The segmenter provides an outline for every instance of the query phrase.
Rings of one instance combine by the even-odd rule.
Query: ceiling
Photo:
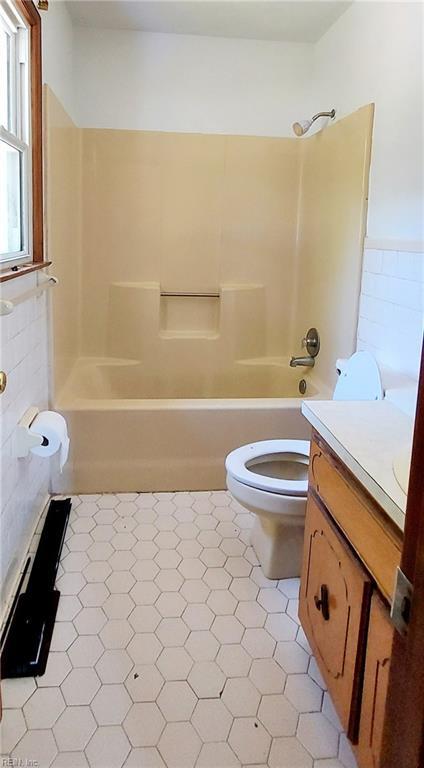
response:
[[[119,29],[181,34],[219,36],[224,37],[312,43],[318,40],[351,3],[340,0],[293,0],[289,2],[280,0],[67,0],[67,6],[75,24],[93,28]]]

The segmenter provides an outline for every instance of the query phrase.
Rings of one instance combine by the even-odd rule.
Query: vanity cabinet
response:
[[[382,743],[385,705],[388,683],[390,659],[394,628],[390,621],[388,611],[378,596],[374,593],[371,604],[365,667],[357,757],[361,768],[382,768],[380,758]]]
[[[351,553],[323,508],[311,495],[308,500],[306,523],[303,567],[301,586],[299,616],[344,728],[351,740],[356,740],[359,721],[359,674],[363,648],[372,587],[370,579]]]
[[[319,497],[332,518],[345,536],[349,545],[357,554],[358,558],[364,565],[382,594],[389,602],[392,596],[396,569],[400,564],[402,537],[397,528],[351,474],[318,436],[312,441],[309,476],[309,489]]]
[[[360,768],[381,768],[380,755],[393,630],[387,606],[392,594],[396,569],[400,562],[402,534],[318,434],[314,434],[311,450],[299,612],[301,622],[342,724],[354,747]]]

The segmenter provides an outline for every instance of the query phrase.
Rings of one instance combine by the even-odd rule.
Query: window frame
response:
[[[28,164],[30,169],[29,190],[29,198],[31,207],[30,230],[28,234],[29,256],[26,262],[22,262],[24,257],[20,256],[13,260],[0,262],[0,282],[43,268],[49,265],[44,259],[43,218],[43,168],[42,145],[42,82],[41,59],[41,17],[32,0],[12,0],[13,5],[27,26],[29,39],[29,88],[30,118],[29,122],[30,148],[30,155]]]

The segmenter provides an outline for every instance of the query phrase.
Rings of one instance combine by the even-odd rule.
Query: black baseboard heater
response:
[[[11,678],[43,675],[45,671],[59,602],[60,592],[54,587],[65,535],[71,509],[71,499],[51,500],[25,591],[22,593],[22,580],[2,636],[1,669],[1,678]]]

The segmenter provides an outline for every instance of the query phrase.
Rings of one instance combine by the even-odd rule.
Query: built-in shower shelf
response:
[[[219,334],[212,331],[210,332],[202,330],[162,330],[159,334],[160,338],[165,339],[219,339]]]
[[[159,334],[161,339],[174,339],[186,340],[201,339],[205,340],[217,338],[218,334],[220,313],[220,293],[190,293],[186,292],[166,294],[162,292],[160,298]]]
[[[191,365],[203,371],[206,359],[210,362],[210,354],[214,355],[217,363],[221,365],[222,359],[243,360],[262,357],[266,350],[266,324],[267,310],[264,284],[224,283],[209,291],[162,291],[160,283],[134,282],[130,283],[112,283],[110,287],[107,352],[111,358],[127,358],[131,360],[143,360],[143,364],[150,365],[166,353],[166,344],[171,350],[179,349],[189,355],[190,341],[193,345]]]

